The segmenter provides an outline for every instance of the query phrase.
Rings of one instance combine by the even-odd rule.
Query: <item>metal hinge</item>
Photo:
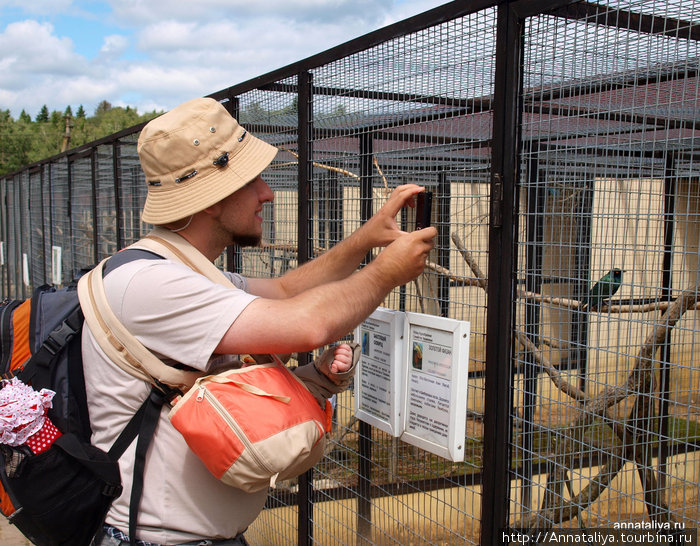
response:
[[[502,227],[503,190],[503,183],[501,173],[494,173],[491,191],[491,214],[492,226],[498,228]]]

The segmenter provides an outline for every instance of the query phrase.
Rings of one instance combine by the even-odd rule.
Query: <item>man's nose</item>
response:
[[[270,202],[274,200],[274,193],[268,185],[261,176],[259,177],[258,192],[260,202]]]

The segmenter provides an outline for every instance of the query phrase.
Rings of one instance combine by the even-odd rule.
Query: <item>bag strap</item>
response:
[[[211,383],[226,384],[231,384],[236,386],[247,392],[256,396],[271,398],[286,404],[290,402],[291,398],[288,396],[270,393],[254,385],[241,381],[239,381],[231,377],[225,377],[219,374],[215,375],[207,376],[206,381]],[[200,384],[198,380],[197,385]]]
[[[129,374],[156,386],[161,383],[186,392],[202,373],[178,369],[165,364],[128,331],[111,309],[104,290],[103,271],[106,260],[103,260],[91,271],[80,279],[78,286],[78,295],[85,318],[99,345],[109,359]]]
[[[153,387],[149,396],[138,412],[144,411],[138,431],[138,438],[135,453],[133,476],[129,507],[129,532],[130,544],[135,545],[137,518],[144,485],[144,475],[147,451],[156,428],[163,405],[168,401],[168,395]],[[119,437],[112,449],[116,448],[121,436]]]
[[[121,486],[121,479],[119,471],[112,461],[102,460],[97,460],[88,453],[85,448],[86,444],[73,434],[63,434],[55,440],[54,444],[59,447],[82,465],[104,480],[108,489],[102,491],[104,495],[112,496]]]
[[[188,266],[194,271],[204,276],[213,282],[229,288],[234,288],[233,284],[224,273],[209,260],[194,246],[181,236],[161,227],[157,227],[142,239],[132,246],[136,248],[144,248],[152,251]]]
[[[140,342],[124,327],[110,308],[104,289],[103,270],[107,260],[103,260],[98,266],[81,278],[78,284],[78,295],[85,318],[99,345],[108,357],[130,375],[156,386],[159,382],[182,391],[188,390],[203,373],[177,369],[165,364]],[[182,237],[164,228],[156,227],[152,232],[126,249],[136,249],[149,251],[184,264],[213,282],[231,288],[235,287],[231,281],[211,262],[192,245]]]
[[[146,454],[154,434],[163,406],[176,395],[190,387],[202,373],[180,370],[166,365],[132,335],[116,317],[107,300],[103,279],[106,267],[110,270],[139,257],[137,253],[122,252],[101,262],[91,271],[82,277],[78,283],[78,296],[84,316],[99,345],[110,360],[131,375],[151,383],[151,392],[110,448],[108,456],[116,462],[137,437],[129,511],[129,534],[131,546],[136,544],[136,528],[140,503],[143,491]],[[138,249],[133,245],[127,248],[153,254],[148,250]]]
[[[83,316],[81,308],[78,304],[72,311],[46,338],[42,344],[27,362],[21,370],[21,374],[22,378],[25,383],[29,382],[39,370],[38,367],[48,372],[56,357],[67,345],[72,338],[81,332],[83,321]]]

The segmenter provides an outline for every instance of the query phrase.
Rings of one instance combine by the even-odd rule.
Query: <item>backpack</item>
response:
[[[178,392],[156,381],[149,396],[107,453],[90,444],[91,434],[81,356],[81,333],[84,320],[75,283],[60,289],[47,285],[38,287],[30,299],[6,301],[0,304],[0,372],[5,380],[16,377],[36,391],[46,388],[55,392],[47,417],[61,434],[46,451],[35,454],[27,445],[11,446],[0,443],[0,511],[33,543],[42,546],[65,545],[88,545],[102,524],[112,501],[122,493],[118,459],[138,435],[137,458],[130,508],[130,537],[134,536],[137,511],[142,489],[145,455],[163,405]],[[159,255],[146,250],[132,249],[118,253],[108,260],[105,267],[109,270],[136,259],[161,259]]]

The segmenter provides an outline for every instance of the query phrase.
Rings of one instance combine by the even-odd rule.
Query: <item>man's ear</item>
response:
[[[220,202],[218,202],[213,205],[204,209],[200,212],[208,215],[213,217],[217,217],[221,212],[221,206]]]

